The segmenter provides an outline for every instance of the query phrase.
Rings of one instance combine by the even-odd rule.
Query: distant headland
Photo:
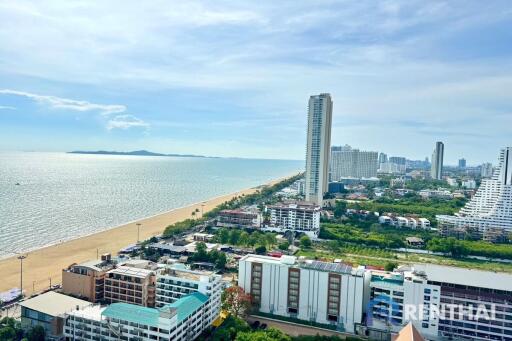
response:
[[[106,155],[119,155],[142,156],[154,156],[177,157],[187,157],[208,158],[212,158],[208,156],[188,154],[167,154],[151,152],[146,150],[131,151],[127,152],[111,151],[105,151],[99,150],[101,151],[72,151],[67,153],[74,154],[83,154]]]

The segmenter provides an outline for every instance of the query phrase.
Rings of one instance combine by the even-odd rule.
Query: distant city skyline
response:
[[[463,156],[470,165],[495,162],[495,150],[512,144],[509,131],[512,115],[508,89],[512,88],[512,47],[509,34],[512,30],[512,4],[507,1],[480,2],[362,1],[319,4],[313,1],[279,2],[203,2],[199,1],[135,3],[90,2],[85,5],[72,2],[19,1],[0,4],[0,107],[0,151],[14,150],[61,151],[78,150],[150,150],[155,152],[255,158],[303,159],[306,126],[304,98],[315,93],[330,92],[336,103],[333,114],[332,143],[421,160],[431,153],[433,142],[442,141],[446,144],[445,165],[455,165]]]

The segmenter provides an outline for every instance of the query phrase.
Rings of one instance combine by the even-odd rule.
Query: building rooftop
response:
[[[178,322],[182,321],[189,316],[196,310],[205,304],[209,297],[199,292],[195,292],[191,294],[186,296],[185,296],[173,303],[165,306],[162,308],[168,307],[177,309],[177,314]]]
[[[91,320],[97,321],[101,321],[101,317],[103,312],[107,307],[108,306],[102,306],[98,304],[94,304],[96,305],[91,305],[79,310],[75,310],[67,313],[69,314],[67,315],[72,315],[78,317],[85,318]]]
[[[311,269],[320,271],[337,273],[346,274],[352,274],[352,268],[350,265],[343,263],[333,263],[307,260],[307,261],[301,264],[301,268]]]
[[[209,277],[216,273],[212,271],[200,270],[191,270],[184,267],[180,267],[176,264],[166,268],[161,271],[158,275],[165,276],[169,276],[198,281],[201,279],[201,276],[205,276]]]
[[[145,278],[154,273],[152,270],[143,269],[132,267],[124,266],[120,266],[120,267],[111,270],[107,273],[112,273],[129,276],[143,278]]]
[[[488,288],[497,290],[512,291],[512,274],[478,270],[430,264],[414,264],[413,267],[415,273],[425,274],[429,281],[442,282],[461,285]]]
[[[206,295],[196,292],[183,297],[171,304],[166,305],[159,309],[151,308],[125,303],[114,303],[104,309],[101,315],[108,318],[113,318],[130,322],[142,324],[155,327],[159,327],[160,310],[176,309],[177,317],[178,322],[182,321],[192,314],[196,310],[205,304],[208,299]]]
[[[392,336],[391,340],[394,341],[424,341],[424,339],[422,336],[410,321],[405,327],[401,329],[399,333],[396,335]]]
[[[79,299],[52,291],[50,291],[19,303],[20,306],[46,314],[52,316],[59,316],[63,314],[77,309],[77,307],[81,309],[92,304],[87,301]]]

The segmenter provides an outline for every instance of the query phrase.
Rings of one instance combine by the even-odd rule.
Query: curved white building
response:
[[[483,179],[479,188],[474,196],[460,211],[456,216],[440,215],[436,217],[441,226],[454,227],[477,227],[480,231],[484,231],[489,228],[493,228],[497,227],[512,230],[512,147],[506,147],[500,151],[499,164],[493,174],[492,178],[488,179]]]

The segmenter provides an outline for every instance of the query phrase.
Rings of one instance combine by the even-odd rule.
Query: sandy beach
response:
[[[51,280],[52,286],[61,282],[61,271],[73,263],[78,263],[97,258],[96,254],[110,253],[115,254],[121,249],[137,241],[137,222],[141,223],[140,234],[140,239],[143,240],[162,233],[166,226],[191,217],[191,213],[196,209],[201,210],[202,203],[205,212],[232,198],[243,194],[247,195],[255,192],[258,187],[255,187],[208,200],[173,210],[151,217],[123,225],[98,233],[46,247],[29,252],[23,262],[23,289],[26,296],[48,288]],[[0,292],[20,286],[20,262],[15,256],[0,261]],[[272,184],[282,180],[283,178],[268,183]]]

